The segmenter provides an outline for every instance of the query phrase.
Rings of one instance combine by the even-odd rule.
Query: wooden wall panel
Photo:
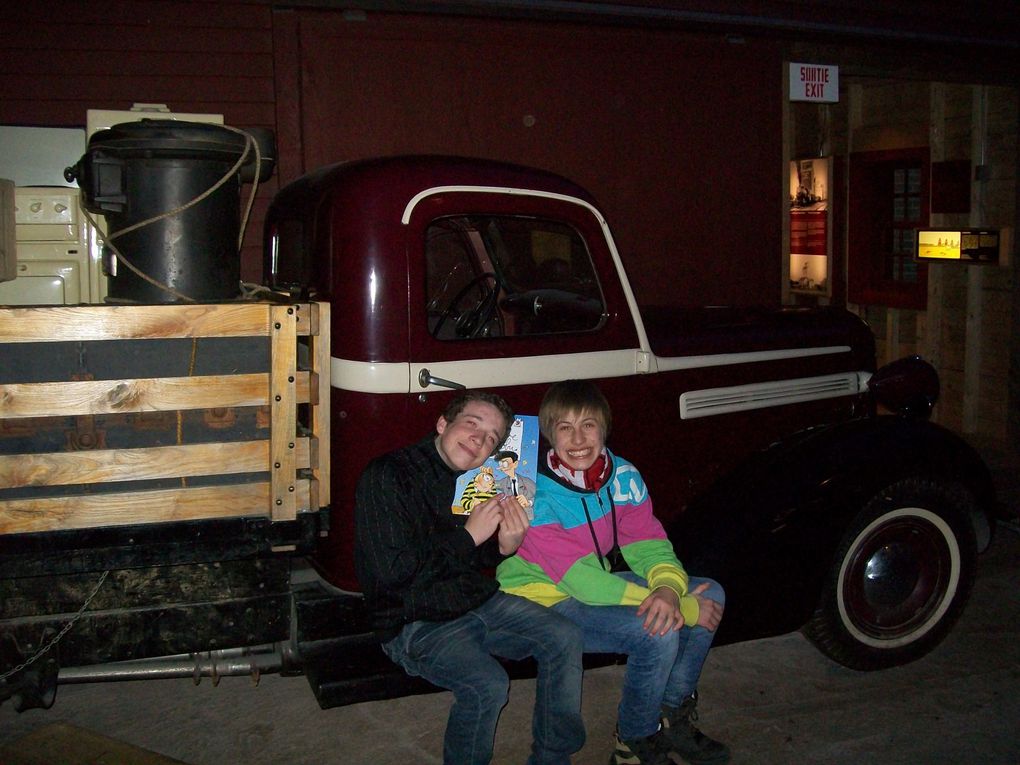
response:
[[[272,51],[255,52],[249,51],[232,52],[218,51],[204,52],[198,56],[153,56],[151,51],[133,50],[116,53],[118,67],[123,74],[133,73],[156,77],[188,78],[193,77],[224,77],[224,73],[231,72],[250,78],[270,78],[274,75]],[[57,78],[66,76],[66,72],[73,72],[75,77],[109,76],[110,62],[106,56],[97,56],[94,50],[81,50],[65,47],[60,50],[59,59],[48,65],[37,57],[15,48],[0,48],[0,71],[7,75],[33,76],[44,74]],[[12,95],[17,98],[25,95],[24,89],[18,89]],[[10,87],[16,83],[5,81],[3,86]]]
[[[934,412],[935,420],[940,424],[958,433],[963,433],[963,394],[965,386],[964,377],[962,370],[950,369],[939,369],[941,391],[939,401]]]
[[[282,184],[297,177],[304,171],[300,87],[300,43],[298,15],[290,10],[275,10],[273,16],[274,49],[275,53],[276,115],[278,154],[277,177]]]
[[[272,79],[240,78],[202,75],[197,77],[177,75],[168,76],[136,75],[114,77],[106,74],[88,75],[76,75],[72,81],[62,74],[49,75],[22,75],[15,86],[0,87],[0,98],[8,102],[17,101],[19,93],[46,93],[52,100],[63,101],[72,99],[100,103],[138,101],[137,93],[158,95],[160,103],[174,104],[173,111],[193,111],[175,105],[187,102],[202,104],[202,111],[224,111],[225,106],[234,102],[272,102],[273,96]],[[193,100],[200,87],[202,101]]]
[[[264,0],[106,0],[99,2],[87,0],[25,0],[19,3],[6,5],[4,20],[22,23],[37,23],[45,19],[59,20],[69,25],[88,25],[99,26],[112,23],[126,23],[163,29],[196,26],[212,28],[256,27],[259,18],[253,15],[253,6],[269,4]]]
[[[148,20],[146,11],[158,4],[144,1],[128,4],[125,11],[127,16],[115,16],[93,23],[70,18],[64,22],[81,33],[68,36],[65,25],[51,23],[38,14],[31,20],[6,19],[0,23],[0,33],[9,39],[8,47],[32,52],[32,48],[25,44],[27,38],[49,51],[64,50],[88,51],[115,62],[121,50],[143,51],[158,55],[174,54],[199,54],[209,51],[228,53],[272,52],[265,34],[270,25],[254,20],[258,16],[269,19],[268,10],[250,7],[253,13],[248,14],[235,26],[207,26],[204,4],[192,9],[193,4],[178,3],[180,10],[173,22],[153,23]]]

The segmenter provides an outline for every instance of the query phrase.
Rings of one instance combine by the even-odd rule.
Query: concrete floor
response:
[[[820,654],[799,634],[722,647],[712,652],[702,678],[701,728],[731,745],[735,765],[818,764],[948,765],[973,764],[1017,765],[1020,759],[1020,600],[1020,536],[1015,528],[1000,527],[990,550],[980,559],[977,584],[964,615],[948,638],[928,656],[910,665],[874,673],[857,673],[834,664]],[[0,708],[0,748],[45,725],[62,721],[196,765],[328,765],[381,765],[441,763],[441,740],[451,697],[443,693],[320,711],[303,677],[265,676],[257,687],[244,678],[225,678],[219,683],[167,680],[83,686],[60,686],[54,708],[17,714],[9,703]],[[584,708],[589,740],[574,763],[600,765],[608,760],[622,673],[620,666],[590,671],[585,677]],[[516,681],[497,736],[495,765],[524,762],[527,756],[534,682]],[[998,475],[1012,493],[1020,483],[1020,472],[1013,463]],[[1020,504],[1019,490],[1004,499],[1016,509]]]

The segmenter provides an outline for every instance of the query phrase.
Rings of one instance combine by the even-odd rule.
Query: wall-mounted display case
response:
[[[789,163],[790,251],[789,285],[791,292],[796,293],[831,296],[830,272],[830,260],[832,249],[829,196],[832,167],[831,157],[795,159]]]
[[[993,229],[960,229],[948,230],[939,229],[935,230],[917,230],[915,258],[920,261],[962,262],[972,264],[998,264],[1000,259],[1000,231]]]

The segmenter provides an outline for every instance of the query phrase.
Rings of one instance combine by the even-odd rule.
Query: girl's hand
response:
[[[697,624],[711,631],[715,631],[719,625],[724,610],[722,605],[715,601],[710,599],[701,597],[701,593],[705,591],[710,585],[706,582],[694,589],[691,593],[697,600],[699,605],[699,614]]]
[[[673,589],[663,586],[657,588],[650,593],[638,607],[637,614],[645,617],[643,627],[651,635],[664,635],[671,631],[679,630],[684,624],[684,619],[679,607],[679,598]]]

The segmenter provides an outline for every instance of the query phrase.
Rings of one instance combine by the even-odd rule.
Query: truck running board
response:
[[[442,690],[419,678],[412,678],[386,656],[370,627],[362,595],[332,591],[322,583],[310,582],[295,589],[294,600],[297,628],[297,647],[307,679],[321,708],[325,709],[362,702],[437,691]]]

